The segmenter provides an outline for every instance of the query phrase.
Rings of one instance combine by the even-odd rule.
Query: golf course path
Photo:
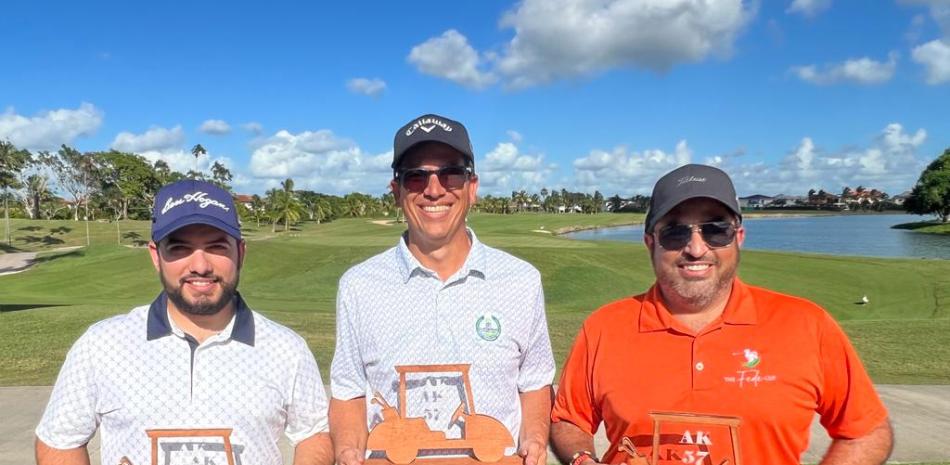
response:
[[[0,276],[19,272],[24,270],[31,266],[37,254],[34,252],[21,252],[19,253],[8,253],[0,254]]]
[[[877,385],[877,389],[889,409],[895,432],[895,448],[890,461],[899,463],[948,461],[950,457],[950,447],[943,435],[950,430],[950,385]],[[49,386],[34,387],[0,387],[0,465],[21,465],[33,463],[33,431],[41,416],[51,390]],[[817,463],[829,440],[816,419],[812,426],[812,445],[803,458],[804,463]],[[98,450],[98,438],[94,438],[89,447],[93,464],[99,463]],[[286,440],[282,439],[280,445],[284,455],[285,463],[292,463],[292,452]],[[596,440],[596,451],[604,451],[607,445],[602,434],[598,434]]]
[[[37,252],[17,252],[15,253],[8,253],[0,254],[0,276],[17,273],[25,270],[32,266],[36,260]],[[66,252],[82,248],[82,246],[66,246],[49,250],[47,251],[53,253],[62,252]]]

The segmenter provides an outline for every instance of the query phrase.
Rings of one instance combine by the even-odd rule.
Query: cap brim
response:
[[[676,201],[667,203],[658,208],[652,216],[652,224],[648,225],[645,230],[647,233],[655,227],[656,223],[672,210],[682,203],[689,200],[700,198],[705,198],[717,201],[738,216],[741,223],[742,214],[727,203],[716,197],[711,195],[692,195]]]
[[[459,152],[470,161],[474,163],[474,155],[468,151],[468,147],[459,147],[458,145],[450,143],[435,137],[430,137],[419,140],[406,147],[398,154],[394,155],[394,160],[391,166],[392,169],[396,169],[402,161],[406,154],[411,151],[415,147],[423,143],[434,142],[441,143],[450,147]]]
[[[180,218],[160,229],[152,231],[152,241],[157,243],[172,233],[184,227],[197,224],[201,224],[214,227],[222,231],[238,240],[242,238],[240,230],[233,227],[218,218],[199,214],[192,214]]]

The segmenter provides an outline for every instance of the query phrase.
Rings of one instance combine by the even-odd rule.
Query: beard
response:
[[[194,274],[182,279],[175,285],[167,280],[163,272],[160,272],[160,278],[167,296],[175,306],[179,310],[186,314],[207,316],[217,314],[235,299],[238,280],[237,275],[232,283],[224,280],[219,276],[211,274],[207,275],[200,275]],[[217,299],[210,298],[202,296],[196,301],[189,301],[182,292],[182,287],[186,278],[196,278],[196,277],[212,279],[219,283],[221,287],[221,293]]]
[[[703,257],[702,260],[710,262],[720,272],[708,279],[700,279],[696,280],[683,278],[677,271],[677,266],[698,260],[683,257],[677,260],[673,266],[655,266],[657,274],[657,281],[666,296],[671,293],[684,303],[693,308],[701,309],[711,304],[717,297],[729,292],[735,277],[740,257],[737,250],[736,260],[731,266],[721,267],[722,262],[714,256]]]

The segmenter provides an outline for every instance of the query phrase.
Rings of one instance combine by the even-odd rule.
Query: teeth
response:
[[[693,271],[701,271],[706,269],[709,268],[709,264],[698,264],[696,265],[687,265],[684,267],[688,270]]]
[[[425,206],[424,205],[423,210],[427,212],[440,212],[447,211],[449,210],[449,206],[445,205],[437,205],[435,206]]]

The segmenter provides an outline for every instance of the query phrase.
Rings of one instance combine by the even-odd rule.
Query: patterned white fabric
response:
[[[397,409],[399,378],[393,366],[404,365],[469,363],[475,413],[489,415],[501,421],[518,442],[521,420],[519,393],[535,390],[551,384],[555,370],[544,308],[544,297],[538,271],[528,263],[499,250],[483,245],[469,229],[472,247],[460,270],[443,282],[436,273],[423,267],[408,250],[403,236],[398,245],[348,270],[341,279],[337,299],[337,332],[336,349],[331,368],[331,393],[334,398],[345,400],[366,396],[369,428],[382,420],[380,407],[369,402],[376,391]],[[448,438],[460,437],[460,425],[447,424],[457,406],[466,399],[457,373],[435,373],[430,375],[408,375],[407,417],[425,417],[431,429],[445,431]]]
[[[183,333],[168,316],[164,292],[153,304],[94,324],[73,346],[60,373],[45,412],[35,434],[53,448],[66,449],[82,446],[101,428],[101,464],[113,465],[126,456],[135,464],[150,464],[151,442],[145,430],[229,428],[237,465],[282,464],[276,441],[282,431],[293,444],[327,429],[327,398],[315,360],[305,341],[298,334],[248,309],[240,298],[237,313],[225,330],[200,344]],[[226,463],[221,437],[177,438],[159,440],[159,463]]]

